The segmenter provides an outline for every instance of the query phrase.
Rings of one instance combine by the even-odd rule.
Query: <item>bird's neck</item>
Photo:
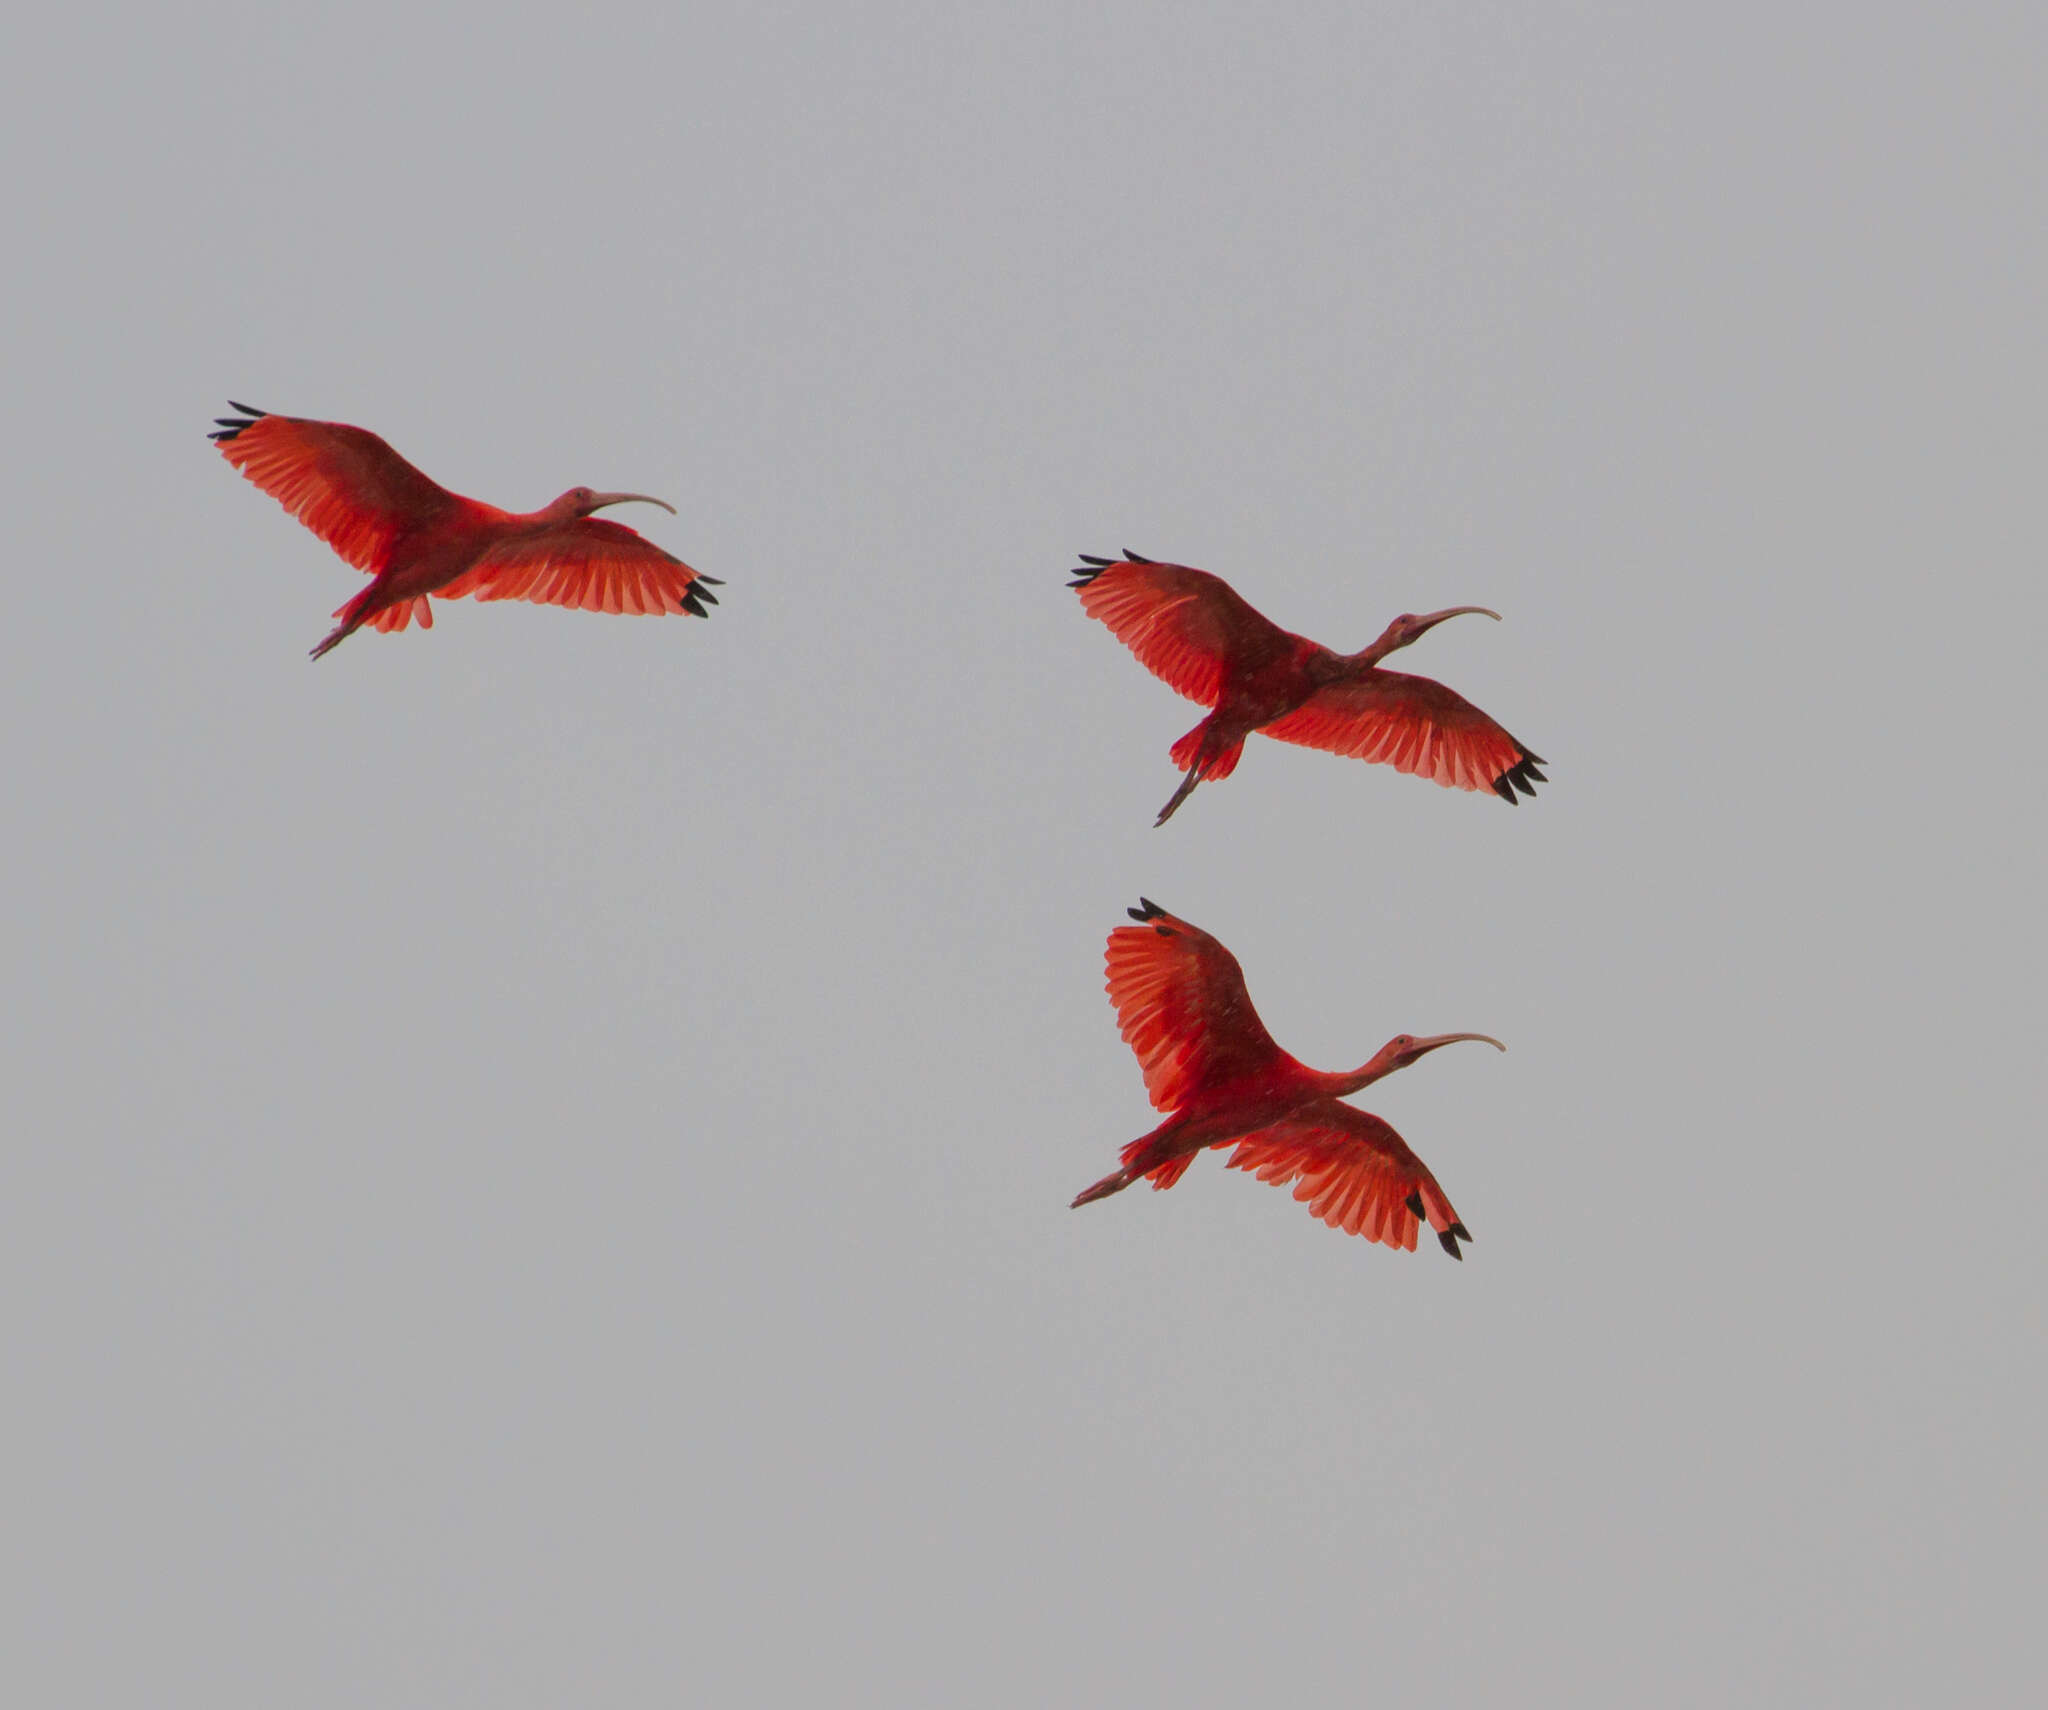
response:
[[[1376,1055],[1374,1059],[1354,1070],[1320,1076],[1330,1097],[1343,1097],[1361,1090],[1392,1072],[1393,1066],[1383,1055]]]
[[[1383,658],[1405,644],[1408,638],[1403,635],[1401,625],[1397,621],[1390,624],[1373,643],[1348,657],[1349,662],[1358,668],[1372,668],[1377,666]]]

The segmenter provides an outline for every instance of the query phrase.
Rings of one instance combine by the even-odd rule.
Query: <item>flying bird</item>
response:
[[[364,624],[382,631],[403,630],[414,620],[431,629],[434,619],[428,596],[515,599],[617,613],[705,615],[720,579],[701,574],[625,526],[590,514],[620,502],[647,502],[675,513],[667,502],[639,494],[572,488],[538,511],[514,514],[446,490],[411,465],[377,435],[353,426],[268,413],[231,401],[236,416],[217,418],[213,439],[227,460],[373,581],[333,614],[343,621],[310,652],[316,660]]]
[[[1116,1193],[1143,1177],[1159,1190],[1173,1186],[1205,1147],[1235,1146],[1225,1165],[1292,1189],[1316,1217],[1335,1228],[1412,1252],[1425,1221],[1450,1257],[1462,1259],[1459,1243],[1472,1238],[1431,1173],[1389,1124],[1341,1099],[1449,1043],[1473,1039],[1506,1048],[1490,1036],[1468,1033],[1392,1038],[1359,1070],[1332,1074],[1306,1067],[1275,1044],[1253,1008],[1237,958],[1214,937],[1143,898],[1127,912],[1138,925],[1114,928],[1106,946],[1107,987],[1124,1038],[1139,1058],[1152,1106],[1169,1115],[1157,1128],[1122,1148],[1121,1168],[1078,1194],[1074,1208]]]
[[[1221,578],[1198,569],[1150,560],[1127,550],[1123,562],[1084,555],[1071,583],[1088,614],[1100,620],[1157,676],[1182,695],[1215,710],[1173,745],[1170,757],[1185,776],[1154,822],[1162,825],[1201,781],[1230,776],[1250,732],[1392,766],[1451,788],[1491,790],[1512,805],[1545,779],[1541,759],[1461,696],[1432,679],[1380,669],[1379,661],[1449,618],[1471,612],[1499,619],[1489,608],[1462,606],[1394,619],[1370,647],[1345,656],[1272,624]]]

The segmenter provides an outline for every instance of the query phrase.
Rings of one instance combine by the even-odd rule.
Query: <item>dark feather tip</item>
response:
[[[1513,787],[1509,780],[1509,775],[1504,773],[1493,780],[1491,786],[1494,792],[1511,805],[1517,805],[1517,798]]]
[[[246,405],[234,400],[230,399],[229,403],[231,408],[252,418],[259,419],[270,413],[255,407]]]
[[[1082,563],[1100,569],[1106,568],[1116,561],[1112,559],[1085,554],[1077,554]]]
[[[1461,1240],[1469,1242],[1473,1239],[1468,1229],[1460,1222],[1454,1222],[1450,1227],[1449,1232]]]
[[[1124,551],[1124,556],[1127,561],[1135,563],[1148,564],[1157,562],[1133,551],[1127,547]]]
[[[1456,1238],[1452,1233],[1446,1231],[1438,1233],[1438,1239],[1445,1252],[1454,1259],[1462,1262],[1462,1254],[1458,1246]]]
[[[724,579],[713,577],[699,571],[694,579],[698,582],[711,584],[715,586],[721,586],[725,585]]]
[[[1405,1202],[1407,1208],[1411,1214],[1419,1218],[1425,1215],[1423,1202],[1419,1191],[1410,1194]]]

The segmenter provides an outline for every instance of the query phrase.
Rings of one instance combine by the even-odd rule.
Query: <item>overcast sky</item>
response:
[[[40,7],[5,25],[8,818],[0,1306],[7,1389],[0,1683],[18,1704],[77,1705],[2019,1703],[2038,1691],[2043,1548],[2042,464],[2048,441],[2045,30],[2032,6],[632,5],[546,8]],[[1102,938],[1142,891],[1230,944],[1277,1039],[1318,1067],[1355,1065],[1395,1031],[1485,1030],[1510,1051],[1448,1050],[1363,1095],[1430,1163],[1476,1238],[1463,1266],[1348,1239],[1211,1157],[1172,1191],[1066,1208],[1154,1118],[1102,990]],[[228,400],[368,426],[456,491],[526,509],[577,483],[658,493],[681,510],[618,515],[728,586],[708,623],[443,602],[437,625],[304,658],[362,579],[221,461],[202,435]],[[1124,546],[1218,571],[1277,623],[1350,650],[1402,611],[1487,604],[1406,653],[1546,755],[1551,784],[1518,808],[1263,739],[1157,832],[1171,742],[1199,716],[1082,614],[1061,572]]]

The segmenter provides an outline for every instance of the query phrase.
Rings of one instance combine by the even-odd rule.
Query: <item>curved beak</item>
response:
[[[593,495],[588,507],[590,511],[623,502],[644,502],[659,506],[673,515],[677,514],[673,506],[657,498],[635,493],[619,492],[615,493],[600,493]]]
[[[1411,1065],[1427,1054],[1443,1046],[1460,1041],[1477,1041],[1490,1044],[1503,1051],[1507,1048],[1498,1040],[1486,1035],[1462,1032],[1411,1039],[1405,1047],[1400,1047],[1397,1040],[1390,1040],[1366,1065],[1345,1079],[1349,1091],[1356,1091]]]
[[[1507,1049],[1504,1044],[1491,1036],[1474,1033],[1453,1033],[1416,1039],[1405,1055],[1405,1061],[1411,1062],[1436,1049],[1454,1042],[1473,1041],[1488,1043],[1503,1052]]]
[[[1414,621],[1410,639],[1418,637],[1443,621],[1456,616],[1469,614],[1484,615],[1501,622],[1500,614],[1490,609],[1476,606],[1460,606],[1445,609],[1418,617]]]

